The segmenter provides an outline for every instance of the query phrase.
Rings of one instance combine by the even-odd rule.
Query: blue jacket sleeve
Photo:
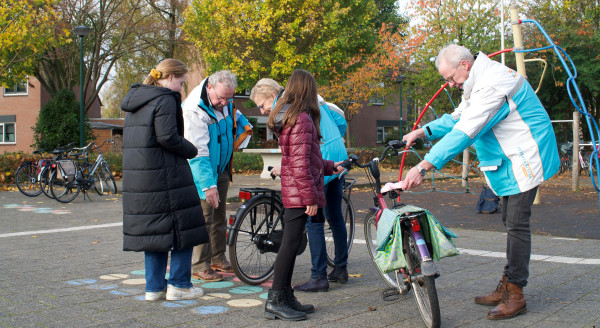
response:
[[[217,185],[213,175],[212,166],[209,157],[201,156],[189,160],[190,167],[192,172],[194,181],[200,195],[203,196],[204,194],[203,190],[209,189],[211,187]]]
[[[445,114],[441,117],[429,123],[424,126],[425,134],[428,140],[436,140],[443,137],[451,131],[454,126],[458,121],[453,118],[451,114]]]

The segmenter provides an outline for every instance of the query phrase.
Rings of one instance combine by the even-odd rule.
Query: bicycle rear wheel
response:
[[[49,183],[52,196],[58,201],[64,203],[68,203],[74,200],[78,195],[80,191],[80,187],[74,178],[72,182],[66,177],[59,176],[59,169],[55,169],[52,173]]]
[[[398,278],[396,272],[384,273],[378,267],[374,260],[377,255],[377,247],[376,218],[376,213],[370,213],[365,217],[364,222],[364,231],[367,248],[373,264],[379,274],[388,286],[394,288],[398,288]]]
[[[347,236],[347,253],[350,253],[354,237],[355,221],[353,205],[351,201],[346,194],[342,194],[342,212],[344,219],[346,228]],[[332,230],[327,220],[325,220],[324,227],[327,255],[327,264],[332,267],[334,267],[335,251],[335,247],[333,239],[333,235]]]
[[[441,322],[440,315],[440,311],[437,293],[435,285],[435,278],[432,276],[425,276],[421,274],[421,257],[418,250],[416,242],[409,231],[403,231],[403,246],[405,253],[409,273],[411,277],[411,284],[414,295],[419,311],[424,322],[428,328],[439,327]]]
[[[105,162],[101,164],[101,174],[104,185],[107,187],[109,192],[116,195],[117,189],[115,181],[115,180],[107,164]]]
[[[29,197],[35,197],[42,193],[38,179],[37,174],[37,164],[33,162],[27,162],[20,165],[16,171],[15,178],[16,185],[20,192]]]
[[[238,278],[247,284],[258,285],[270,278],[274,271],[274,265],[279,245],[272,245],[282,240],[276,241],[277,238],[282,238],[283,228],[279,215],[282,211],[283,207],[279,200],[272,201],[270,197],[260,196],[244,204],[236,214],[236,219],[234,225],[229,232],[230,233],[229,254],[233,270]]]

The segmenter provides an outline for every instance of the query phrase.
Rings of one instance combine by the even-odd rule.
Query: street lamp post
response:
[[[82,25],[78,25],[73,29],[74,33],[80,38],[80,83],[79,87],[80,91],[80,147],[84,147],[84,101],[85,103],[84,94],[84,74],[83,51],[83,38],[90,33],[91,29],[88,27]]]
[[[399,75],[396,80],[399,84],[399,91],[400,89],[399,95],[399,99],[400,119],[400,140],[402,140],[403,136],[403,102],[402,100],[403,82],[406,78],[406,76],[404,75]]]

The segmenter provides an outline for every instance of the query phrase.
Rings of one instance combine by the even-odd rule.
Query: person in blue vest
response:
[[[235,75],[228,71],[219,71],[214,73],[200,83],[188,96],[183,104],[184,125],[186,138],[194,144],[198,150],[197,156],[189,161],[195,184],[201,199],[201,203],[209,236],[210,243],[205,244],[195,247],[192,258],[193,277],[209,282],[223,280],[223,275],[218,272],[233,272],[232,268],[225,255],[226,247],[226,200],[228,188],[232,177],[232,169],[231,164],[234,150],[246,146],[252,133],[251,126],[245,117],[236,109],[232,102],[237,84]]]
[[[315,292],[329,290],[329,282],[338,282],[344,284],[348,282],[348,273],[347,268],[348,258],[347,231],[341,207],[344,182],[344,178],[338,179],[337,175],[324,177],[326,203],[325,216],[332,230],[335,250],[334,269],[327,276],[327,254],[324,233],[324,222],[317,222],[319,218],[309,217],[306,226],[308,235],[312,266],[311,271],[311,277],[308,282],[294,286],[294,290]],[[333,104],[325,102],[322,97],[318,96],[321,117],[320,128],[323,139],[320,148],[323,159],[339,162],[348,158],[343,137],[346,131],[347,125],[343,111]],[[262,114],[269,114],[277,101],[284,92],[284,88],[272,79],[264,78],[259,80],[251,91],[250,98],[256,103]],[[275,175],[280,175],[280,167],[275,167],[271,172]]]
[[[457,45],[449,45],[442,49],[436,59],[436,65],[440,74],[451,87],[459,87],[463,92],[461,103],[452,114],[447,114],[404,136],[405,140],[410,147],[419,138],[440,139],[419,164],[409,170],[401,184],[401,189],[408,190],[421,184],[427,171],[435,168],[440,169],[450,160],[469,146],[474,144],[480,163],[480,170],[484,172],[487,183],[497,195],[502,196],[502,219],[507,231],[506,263],[502,278],[496,288],[489,294],[475,297],[475,304],[495,306],[486,316],[490,319],[505,319],[514,317],[527,311],[523,288],[527,285],[531,247],[530,215],[533,202],[539,185],[556,174],[559,168],[559,158],[556,140],[549,116],[527,80],[512,69],[490,59],[481,52],[474,56],[467,48]]]

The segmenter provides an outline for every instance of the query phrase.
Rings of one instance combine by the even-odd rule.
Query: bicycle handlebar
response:
[[[371,163],[377,163],[383,161],[387,156],[389,151],[392,150],[396,153],[398,149],[404,148],[406,144],[404,141],[396,140],[391,140],[388,144],[384,150],[380,158],[375,158],[368,162],[362,164],[358,162],[358,158],[355,154],[351,154],[348,159],[347,159],[340,165],[345,168],[338,178],[340,178],[348,172],[353,166],[357,166],[361,168],[365,168],[371,166]]]

